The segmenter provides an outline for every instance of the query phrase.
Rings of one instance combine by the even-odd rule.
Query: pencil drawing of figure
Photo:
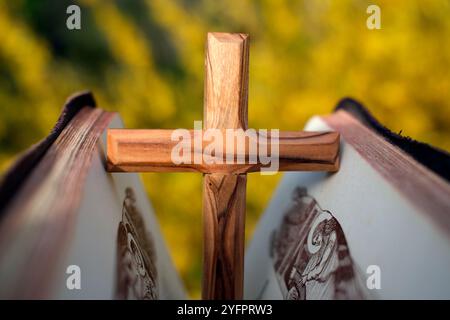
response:
[[[329,211],[322,210],[314,198],[308,195],[305,188],[297,188],[294,192],[293,205],[287,210],[280,227],[273,235],[272,252],[271,252],[278,281],[285,298],[294,300],[311,299],[362,299],[366,297],[366,293],[356,266],[352,260],[344,233],[338,222]]]
[[[155,264],[155,257],[153,244],[150,235],[146,231],[142,218],[138,209],[135,204],[136,201],[134,193],[130,187],[125,190],[126,195],[123,203],[122,216],[122,220],[119,224],[118,230],[117,275],[116,299],[141,299],[152,300],[158,298],[157,283],[157,276]]]

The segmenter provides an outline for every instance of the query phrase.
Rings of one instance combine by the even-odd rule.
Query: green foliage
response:
[[[178,0],[116,1],[79,1],[82,11],[82,31],[69,31],[65,25],[65,9],[72,1],[22,0],[0,2],[0,167],[3,171],[18,153],[45,136],[56,120],[63,102],[73,92],[88,88],[93,91],[102,108],[120,112],[129,128],[160,128],[193,127],[193,121],[202,119],[204,41],[207,31],[245,32],[251,35],[249,111],[249,126],[259,128],[301,129],[307,119],[313,115],[330,112],[338,100],[345,96],[353,96],[366,104],[375,115],[391,129],[450,150],[450,105],[448,93],[450,89],[450,4],[445,0],[423,1],[376,1],[381,8],[382,29],[371,31],[366,28],[366,7],[373,2],[360,0],[328,1],[249,0],[237,1]],[[201,266],[201,176],[193,174],[144,174],[144,181],[159,218],[174,260],[192,296],[199,297]],[[263,177],[255,174],[249,177],[247,231],[251,233],[280,176]]]

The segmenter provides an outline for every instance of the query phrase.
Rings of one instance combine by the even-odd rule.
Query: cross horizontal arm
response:
[[[267,161],[274,153],[275,149],[270,145],[272,136],[259,133],[248,135],[237,130],[233,139],[227,139],[226,130],[215,129],[209,132],[216,132],[224,138],[220,141],[207,135],[204,130],[182,130],[185,136],[180,136],[181,131],[169,130],[143,130],[109,129],[107,135],[107,146],[108,150],[107,169],[114,172],[190,172],[213,173],[233,173],[237,174],[258,171],[262,168],[271,166]],[[335,132],[280,131],[278,140],[279,154],[277,171],[338,171],[339,134]],[[260,158],[261,151],[268,158]],[[174,157],[180,156],[177,161]]]

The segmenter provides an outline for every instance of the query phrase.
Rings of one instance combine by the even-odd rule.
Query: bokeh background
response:
[[[204,43],[207,31],[245,32],[251,35],[250,64],[249,126],[257,128],[301,129],[310,116],[330,112],[341,97],[350,96],[359,99],[385,124],[393,130],[445,149],[450,150],[450,2],[445,0],[421,1],[306,0],[302,1],[274,0],[209,1],[205,0],[89,1],[35,0],[0,0],[0,172],[4,172],[19,153],[48,134],[56,120],[63,103],[70,94],[83,89],[91,89],[103,109],[119,111],[128,128],[162,128],[193,127],[193,120],[202,120]],[[201,200],[202,180],[199,174],[144,174],[143,178],[149,196],[154,206],[174,261],[191,296],[197,299],[200,295],[201,261]],[[253,174],[248,181],[247,241],[250,236],[280,177]],[[82,30],[72,32],[66,28],[66,7],[74,3],[80,5],[82,12]],[[381,8],[382,30],[368,30],[366,26],[368,4],[378,4]]]

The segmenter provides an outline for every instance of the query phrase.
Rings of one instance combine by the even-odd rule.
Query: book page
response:
[[[61,266],[60,280],[56,282],[55,298],[71,299],[185,299],[185,291],[168,253],[157,221],[139,177],[136,173],[107,173],[104,168],[106,150],[105,149],[106,130],[101,139],[88,176],[83,199],[79,211],[76,229],[71,245]],[[78,265],[81,270],[81,290],[69,290],[66,285],[67,274],[65,272],[68,265]],[[110,124],[110,128],[123,127],[120,119],[117,115]]]
[[[334,174],[307,172],[286,173],[283,178],[270,204],[261,219],[246,253],[245,276],[245,299],[378,299],[415,299],[450,298],[450,279],[447,275],[450,268],[450,243],[448,235],[430,215],[416,206],[395,188],[355,151],[353,147],[341,139],[341,169]],[[308,123],[306,130],[331,130],[318,116]]]

